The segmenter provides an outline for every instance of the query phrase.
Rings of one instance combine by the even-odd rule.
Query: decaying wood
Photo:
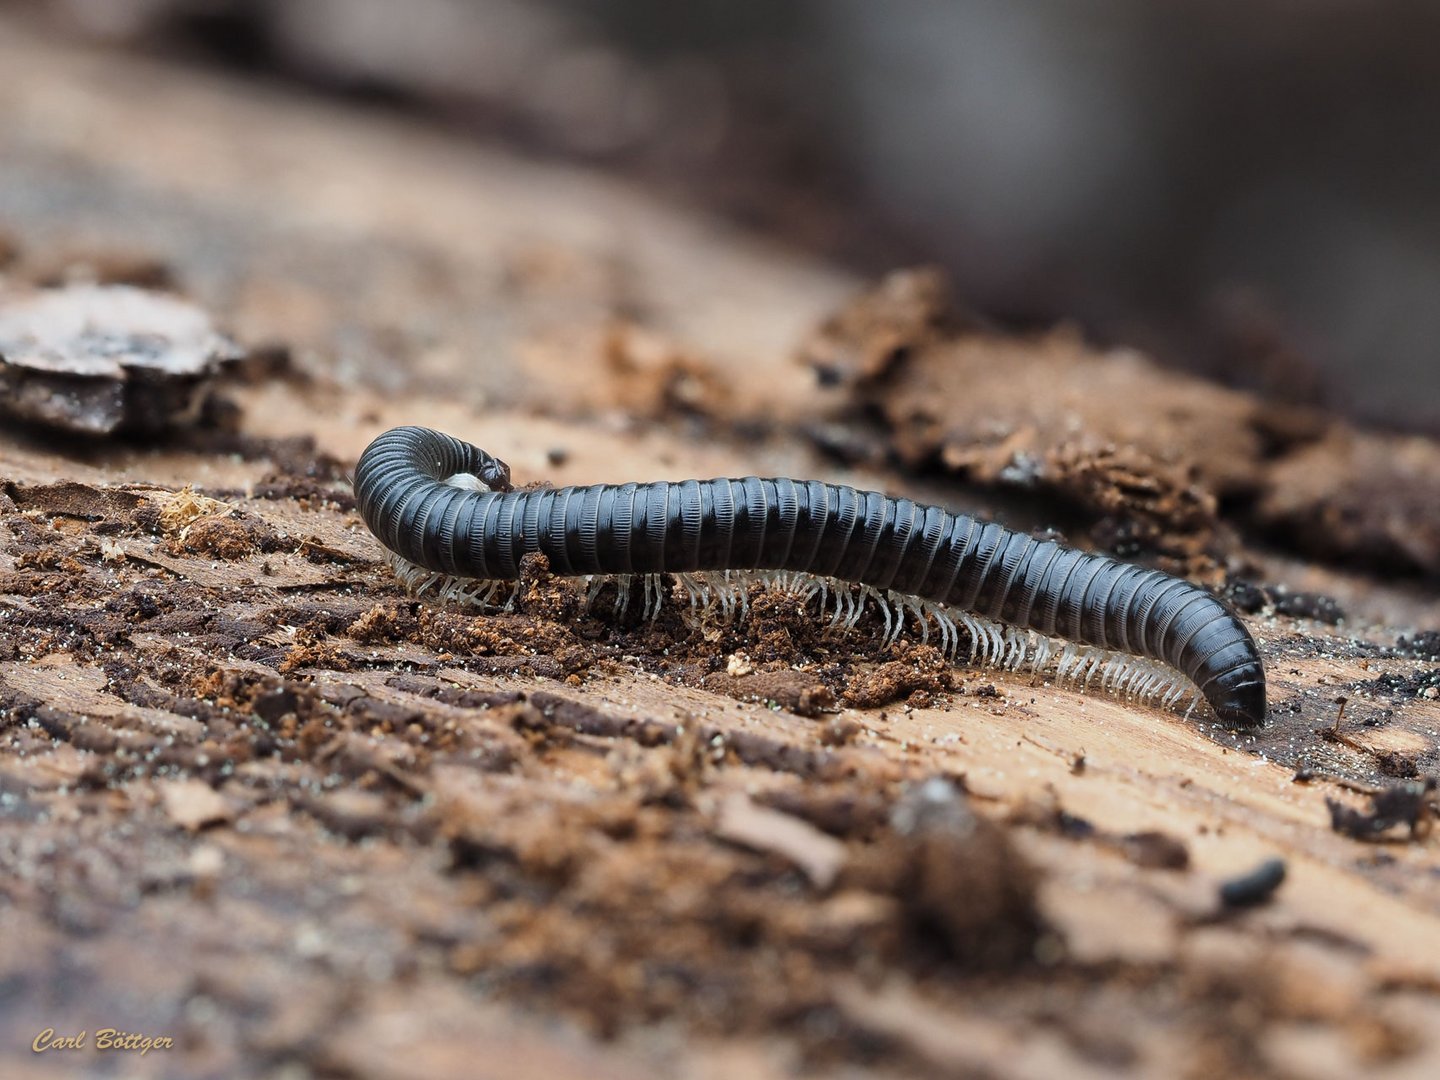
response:
[[[36,1033],[113,1027],[174,1037],[143,1064],[166,1076],[260,1073],[286,1063],[340,1076],[776,1076],[847,1069],[858,1075],[1425,1075],[1440,1066],[1440,889],[1423,780],[1440,770],[1440,660],[1425,644],[1440,621],[1422,503],[1399,498],[1383,528],[1299,550],[1283,524],[1322,520],[1327,491],[1350,506],[1371,477],[1437,453],[1427,442],[1396,459],[1331,418],[1281,416],[1245,396],[1177,382],[1139,357],[1098,357],[1071,338],[1003,339],[909,298],[902,319],[854,318],[853,281],[602,181],[417,134],[389,122],[24,38],[0,37],[0,225],[10,238],[9,285],[31,286],[60,249],[110,252],[95,264],[155,267],[257,354],[224,391],[234,411],[158,441],[63,442],[34,429],[0,432],[0,1055],[40,1075],[68,1075],[79,1058],[29,1053]],[[345,470],[375,432],[408,421],[455,431],[506,457],[520,483],[782,473],[814,475],[1046,519],[1105,541],[1140,506],[1125,536],[1142,559],[1204,560],[1215,581],[1243,568],[1257,584],[1243,594],[1273,677],[1271,724],[1242,734],[988,670],[950,669],[919,644],[823,635],[795,604],[769,600],[745,627],[690,627],[671,610],[653,625],[581,613],[579,589],[543,576],[527,581],[519,611],[485,617],[414,601],[400,592],[354,512]],[[1334,829],[1328,799],[1363,816],[1397,783],[1420,785],[1406,815],[1362,838]],[[1222,902],[1222,885],[1283,858],[1285,882],[1255,905]],[[1147,406],[1207,408],[1123,445],[1113,429]],[[1077,392],[1089,372],[1136,392],[1131,410]],[[1350,439],[1371,447],[1323,487],[1323,452]],[[795,351],[854,368],[820,387]],[[1219,499],[1242,489],[1253,510],[1227,518]],[[942,407],[956,372],[966,373],[964,407]],[[1406,528],[1408,562],[1384,547]]]
[[[109,435],[121,431],[157,432],[195,420],[203,404],[205,389],[231,349],[213,329],[204,311],[171,295],[124,285],[81,285],[0,296],[0,414],[13,420],[85,436]]]

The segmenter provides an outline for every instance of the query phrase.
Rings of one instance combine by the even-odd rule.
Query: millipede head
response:
[[[482,456],[473,472],[491,492],[507,492],[513,490],[510,468],[508,464],[482,451]]]
[[[1267,694],[1264,673],[1256,664],[1254,670],[1245,670],[1230,678],[1222,680],[1220,688],[1206,694],[1218,718],[1226,724],[1245,727],[1257,727],[1265,721],[1267,714]]]

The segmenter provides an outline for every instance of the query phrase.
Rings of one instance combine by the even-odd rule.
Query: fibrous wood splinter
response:
[[[935,632],[945,653],[1014,670],[1024,668],[1067,682],[1102,688],[1164,708],[1206,700],[1221,721],[1255,726],[1266,716],[1266,684],[1261,660],[1250,633],[1220,599],[1185,580],[910,500],[828,483],[757,477],[512,490],[508,466],[481,449],[440,432],[410,425],[385,432],[364,451],[354,475],[358,507],[367,525],[389,551],[400,579],[417,594],[433,592],[443,600],[486,606],[512,598],[524,555],[541,551],[555,574],[588,578],[591,605],[613,582],[617,612],[628,606],[633,582],[642,584],[646,617],[656,614],[668,593],[663,577],[673,575],[693,610],[730,618],[744,615],[755,582],[813,599],[832,624],[854,626],[871,605],[884,620],[887,643],[913,626],[926,641]]]

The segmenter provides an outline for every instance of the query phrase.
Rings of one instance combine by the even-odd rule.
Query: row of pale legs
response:
[[[915,596],[804,573],[785,571],[719,571],[672,574],[602,575],[585,577],[587,611],[601,606],[603,594],[613,585],[612,608],[617,619],[629,611],[634,584],[639,581],[645,620],[656,618],[668,598],[687,605],[686,618],[693,625],[744,619],[748,613],[752,587],[759,586],[795,597],[804,605],[815,604],[830,629],[853,629],[871,609],[884,621],[883,645],[888,646],[913,627],[925,644],[938,632],[938,647],[950,660],[958,662],[968,642],[968,661],[1011,671],[1027,671],[1085,689],[1095,688],[1150,705],[1172,709],[1186,702],[1191,712],[1202,699],[1193,684],[1179,672],[1151,659],[1058,640]],[[390,559],[399,580],[414,596],[434,595],[439,601],[487,610],[512,611],[521,586],[519,581],[457,578],[431,571],[392,554]]]

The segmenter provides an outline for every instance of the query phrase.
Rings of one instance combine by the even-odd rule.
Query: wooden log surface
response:
[[[133,1075],[595,1076],[970,1075],[1017,1076],[1430,1076],[1440,1067],[1440,879],[1422,784],[1440,762],[1440,662],[1422,634],[1438,627],[1435,444],[1377,435],[1168,374],[1138,355],[1092,349],[1070,333],[1018,339],[937,314],[928,278],[902,276],[867,294],[850,275],[575,167],[537,163],[363,111],[53,42],[0,24],[0,293],[63,280],[137,281],[176,287],[252,353],[206,424],[162,440],[76,440],[26,428],[0,431],[0,1051],[6,1076],[63,1076],[103,1066],[92,1043],[101,1027],[174,1039],[173,1049],[122,1052]],[[355,514],[345,474],[369,438],[396,423],[423,423],[469,438],[509,461],[518,480],[567,483],[753,474],[817,475],[1134,544],[1142,557],[1218,582],[1237,569],[1261,585],[1251,618],[1273,681],[1271,723],[1244,733],[995,670],[952,668],[916,641],[881,650],[874,630],[836,638],[796,602],[768,596],[747,625],[692,627],[674,607],[653,624],[586,614],[572,582],[527,579],[518,612],[481,616],[406,597]],[[1406,783],[1420,791],[1386,834],[1366,841],[1334,829],[1327,800],[1365,815],[1377,790],[1403,801]],[[1222,906],[1221,884],[1281,858],[1286,878],[1267,903]],[[31,1051],[44,1029],[89,1033],[91,1049]]]

